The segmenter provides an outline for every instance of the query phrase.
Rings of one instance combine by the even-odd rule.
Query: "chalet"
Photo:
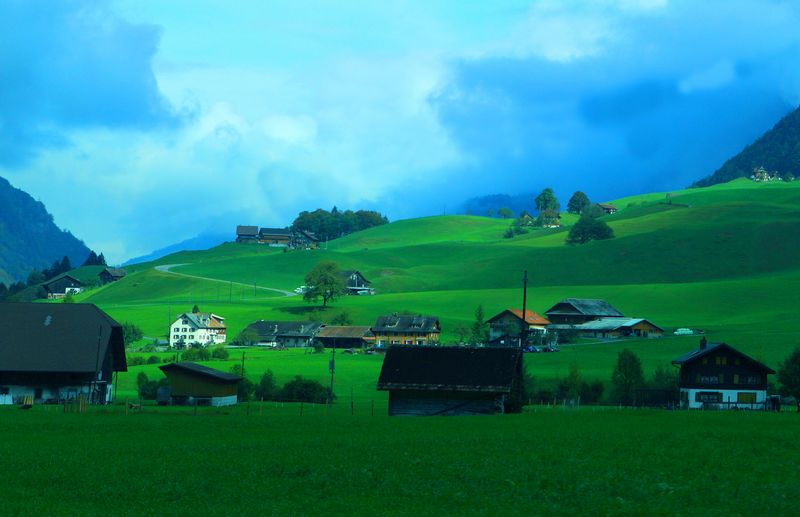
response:
[[[658,338],[663,336],[663,329],[645,319],[639,318],[615,318],[600,318],[596,320],[588,321],[582,324],[570,327],[579,332],[580,336],[591,338],[610,338],[631,337]]]
[[[393,346],[388,349],[377,384],[377,389],[389,392],[388,412],[390,416],[408,415],[415,416],[458,415],[474,415],[519,412],[521,408],[522,380],[522,356],[520,348],[464,347],[415,347]]]
[[[377,345],[431,345],[438,344],[441,330],[438,317],[432,316],[422,316],[400,315],[395,314],[388,316],[379,316],[371,329]]]
[[[84,289],[84,284],[79,280],[68,274],[64,273],[43,283],[42,285],[46,292],[48,298],[52,299],[57,298],[63,298],[67,293],[75,294],[79,293]]]
[[[519,336],[523,325],[522,310],[509,308],[487,320],[489,327],[489,340],[491,344],[503,346],[515,345],[519,345]],[[547,332],[546,327],[550,324],[549,320],[530,310],[526,309],[525,314],[525,323],[529,337],[543,335]]]
[[[243,378],[234,374],[228,373],[191,362],[177,362],[163,365],[159,367],[167,378],[170,386],[170,399],[173,404],[224,406],[237,404],[238,384]]]
[[[725,343],[709,344],[704,337],[700,342],[700,347],[672,361],[672,365],[680,366],[679,383],[681,403],[682,407],[692,409],[706,408],[725,409],[763,409],[767,398],[768,375],[775,374],[774,370]]]
[[[125,269],[115,268],[104,268],[98,275],[102,283],[105,284],[116,281],[122,278],[127,275],[127,271]]]
[[[292,239],[291,246],[298,248],[315,248],[319,247],[319,240],[313,232],[302,230],[294,230],[292,233]]]
[[[247,242],[257,242],[258,238],[259,230],[257,226],[241,225],[236,226],[236,242],[242,243]]]
[[[257,346],[298,347],[302,347],[311,346],[315,338],[322,327],[322,323],[309,321],[271,321],[259,320],[247,326],[244,332],[248,332],[257,335]]]
[[[169,336],[169,347],[174,348],[183,348],[189,345],[206,346],[224,343],[227,337],[227,331],[223,317],[212,313],[184,313],[178,316],[170,327]]]
[[[586,299],[568,298],[559,302],[544,313],[546,318],[555,325],[576,325],[602,318],[620,318],[625,316],[622,313],[613,307],[607,301],[596,299]]]
[[[602,210],[605,214],[610,215],[614,214],[617,212],[617,208],[611,204],[597,203],[596,202],[596,206]]]
[[[271,246],[284,247],[289,246],[292,240],[292,231],[287,228],[261,228],[258,233],[258,242],[262,244],[267,244]]]
[[[355,295],[359,295],[374,294],[374,290],[369,286],[371,282],[365,278],[363,274],[356,270],[346,270],[344,271],[340,271],[340,275],[344,278],[345,284],[348,294]]]
[[[72,400],[82,396],[88,403],[103,404],[113,402],[113,373],[127,370],[122,326],[93,304],[57,304],[1,303],[0,318],[8,324],[0,335],[0,404],[17,404],[30,397],[37,403]]]
[[[369,326],[325,326],[321,328],[316,336],[316,340],[320,342],[327,348],[361,348],[371,345],[374,341],[374,337]]]

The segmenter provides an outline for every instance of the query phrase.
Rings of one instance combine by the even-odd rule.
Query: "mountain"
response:
[[[14,187],[5,179],[0,176],[0,281],[8,285],[15,281],[25,280],[32,269],[45,269],[64,256],[68,256],[71,263],[77,265],[82,264],[91,251],[87,246],[69,232],[61,229],[57,226],[43,204],[35,200],[27,193]]]
[[[470,215],[489,216],[498,216],[498,210],[505,207],[511,209],[514,215],[517,216],[524,210],[531,212],[535,212],[535,207],[534,202],[535,194],[519,194],[515,195],[499,194],[492,194],[483,196],[475,197],[469,199],[464,202],[461,208],[461,212]]]
[[[699,187],[722,183],[741,177],[749,177],[755,168],[762,167],[771,173],[776,172],[782,176],[788,173],[800,178],[800,107],[784,117],[772,128],[751,144],[744,148],[740,153],[726,161],[722,166],[710,176],[696,182],[693,186]]]
[[[124,266],[156,260],[170,254],[182,251],[189,251],[204,250],[218,245],[232,239],[232,235],[229,232],[224,234],[220,233],[204,232],[194,237],[156,250],[148,254],[130,259],[123,264]]]

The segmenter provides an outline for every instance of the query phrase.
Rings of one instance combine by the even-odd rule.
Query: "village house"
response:
[[[191,362],[177,362],[163,365],[159,367],[169,381],[170,393],[171,404],[188,405],[225,406],[234,405],[238,402],[238,383],[242,380],[241,376],[225,372]]]
[[[363,348],[367,346],[371,346],[375,340],[369,326],[325,326],[321,328],[316,336],[316,340],[323,344],[327,348]]]
[[[545,312],[546,317],[553,325],[576,325],[602,318],[625,317],[622,313],[613,307],[606,301],[597,299],[588,299],[568,298],[559,302]]]
[[[509,308],[490,318],[486,321],[489,325],[489,343],[493,345],[506,346],[519,346],[520,333],[523,325],[522,310]],[[550,321],[531,310],[526,309],[525,314],[525,322],[528,338],[533,338],[546,334]]]
[[[116,281],[126,276],[128,272],[124,269],[116,268],[104,268],[98,275],[102,284],[105,284]]]
[[[262,244],[266,244],[277,247],[285,247],[289,246],[292,240],[292,231],[287,228],[260,228],[258,235],[258,242]]]
[[[672,364],[680,367],[679,382],[681,407],[692,409],[710,408],[719,409],[763,409],[767,398],[768,375],[775,374],[774,370],[725,343],[711,344],[705,338],[701,339],[699,348],[673,360]]]
[[[596,203],[596,206],[600,208],[606,215],[612,215],[616,213],[617,209],[614,205],[601,203]]]
[[[227,337],[227,331],[223,317],[212,313],[184,313],[178,316],[170,327],[169,334],[169,347],[174,348],[183,348],[190,345],[202,347],[224,343]]]
[[[285,347],[290,348],[311,346],[315,338],[323,325],[322,323],[309,321],[271,321],[259,320],[248,325],[243,333],[257,336],[257,340],[253,343],[257,346],[262,346]]]
[[[65,304],[1,303],[0,308],[0,319],[8,324],[0,335],[0,404],[21,404],[26,399],[39,403],[59,402],[81,398],[92,404],[105,404],[113,401],[113,373],[127,370],[122,326],[93,304]]]
[[[399,315],[379,316],[371,329],[377,345],[431,345],[438,344],[441,330],[438,317],[432,316],[423,316]]]
[[[319,248],[319,240],[313,232],[301,230],[293,230],[291,245],[296,248]]]
[[[346,270],[339,273],[345,279],[345,286],[349,295],[363,295],[374,294],[374,290],[370,286],[371,282],[365,278],[363,274],[356,270]]]
[[[258,237],[259,231],[258,226],[241,225],[237,225],[236,230],[236,242],[243,243],[254,243],[258,241]]]
[[[520,348],[462,347],[415,347],[393,346],[387,350],[376,389],[389,392],[388,412],[390,416],[401,416],[475,415],[520,412],[522,403],[522,354]]]
[[[84,285],[81,281],[66,273],[64,273],[41,284],[47,294],[47,298],[54,299],[64,298],[68,294],[75,294],[79,293],[84,289]]]

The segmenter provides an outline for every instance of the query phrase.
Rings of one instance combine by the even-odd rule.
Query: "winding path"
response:
[[[248,287],[254,287],[250,284],[246,284],[238,282],[229,281],[218,279],[193,275],[171,271],[171,268],[187,265],[191,265],[186,263],[182,263],[178,264],[168,264],[155,266],[154,269],[160,272],[191,278],[200,279],[207,281],[216,282],[227,284],[233,284]],[[291,296],[297,296],[297,293],[275,288],[256,286],[257,289],[267,291],[276,292],[288,297]]]

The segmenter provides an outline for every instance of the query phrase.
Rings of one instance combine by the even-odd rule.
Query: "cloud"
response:
[[[130,24],[112,14],[106,2],[52,2],[35,0],[22,2],[1,2],[0,7],[0,48],[8,50],[0,54],[0,166],[19,167],[26,165],[42,149],[70,145],[69,130],[76,128],[101,127],[145,130],[176,123],[175,111],[160,93],[150,63],[157,50],[161,30],[152,25]]]

